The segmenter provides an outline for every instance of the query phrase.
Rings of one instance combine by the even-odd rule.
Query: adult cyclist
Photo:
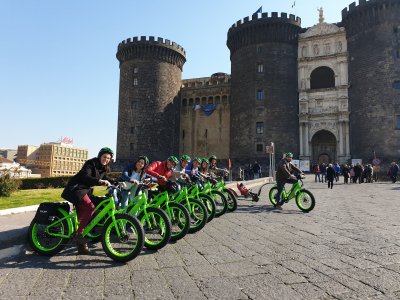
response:
[[[171,176],[169,180],[173,182],[183,183],[190,178],[188,174],[186,174],[185,169],[188,165],[190,163],[191,159],[189,156],[184,154],[180,158],[179,164],[177,164],[173,171]]]
[[[175,167],[179,162],[177,158],[174,156],[170,156],[164,161],[156,161],[152,163],[147,167],[146,172],[149,175],[158,179],[158,183],[161,188],[161,189],[165,189],[168,179],[170,178]]]
[[[222,169],[217,167],[217,157],[214,155],[213,155],[209,157],[209,172],[211,177],[215,179],[217,179],[224,176],[227,176],[229,173],[227,169]]]
[[[287,152],[286,154],[285,152],[283,159],[278,163],[277,168],[276,174],[277,190],[276,203],[275,208],[280,208],[281,207],[283,203],[281,200],[281,194],[286,183],[291,183],[293,184],[297,182],[297,178],[292,174],[295,173],[303,174],[303,172],[298,168],[291,163],[292,159],[293,159],[293,155],[291,152]]]

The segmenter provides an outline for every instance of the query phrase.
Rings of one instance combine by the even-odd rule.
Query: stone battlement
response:
[[[342,20],[344,20],[354,13],[356,12],[360,12],[361,10],[379,7],[384,9],[385,5],[400,5],[400,0],[368,0],[370,1],[364,0],[359,0],[359,5],[356,4],[356,2],[351,3],[347,9],[347,7],[342,10]]]
[[[167,39],[162,39],[164,38],[158,37],[157,39],[153,36],[149,36],[148,38],[145,36],[141,36],[139,37],[133,37],[122,41],[118,46],[118,50],[127,46],[129,46],[135,44],[140,44],[155,45],[162,46],[175,50],[179,52],[184,56],[186,56],[186,53],[184,48],[178,44]]]
[[[250,23],[274,23],[278,22],[285,23],[289,23],[294,25],[301,26],[301,18],[296,16],[292,14],[289,14],[289,18],[287,13],[281,13],[280,17],[278,16],[278,12],[271,12],[271,16],[268,16],[268,13],[256,14],[251,15],[253,16],[246,17],[243,19],[239,20],[230,27],[229,31],[239,28]]]

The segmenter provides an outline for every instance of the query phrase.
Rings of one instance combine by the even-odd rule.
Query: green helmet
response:
[[[196,162],[201,163],[202,159],[198,157],[196,157],[192,160],[194,161],[198,161]]]
[[[191,159],[187,154],[186,156],[185,154],[181,156],[180,159],[180,160],[184,160],[188,162],[192,161],[191,160]]]
[[[106,147],[102,147],[104,148],[101,148],[98,154],[98,158],[100,158],[103,154],[107,154],[106,153],[111,155],[112,158],[114,154],[113,152],[110,148]]]
[[[287,152],[286,154],[285,152],[285,157],[289,158],[293,158],[293,153],[289,152]]]
[[[138,161],[141,159],[143,159],[145,163],[145,166],[143,167],[147,167],[149,164],[149,160],[147,156],[141,155],[143,156],[139,156],[137,160]]]
[[[178,160],[175,156],[171,155],[172,156],[169,156],[167,160],[168,160],[175,163],[176,164],[178,164],[179,161]]]
[[[206,162],[208,165],[209,162],[207,158],[203,158],[202,161],[202,162]]]
[[[209,161],[212,162],[210,161],[215,159],[216,161],[217,157],[214,155],[213,155],[209,157]]]

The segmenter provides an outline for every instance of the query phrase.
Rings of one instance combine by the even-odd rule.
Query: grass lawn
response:
[[[40,189],[24,190],[20,190],[15,192],[9,197],[0,197],[0,210],[3,209],[13,208],[34,205],[39,204],[43,202],[47,202],[66,201],[60,197],[63,190],[63,188],[55,188],[53,189]],[[106,191],[105,187],[100,186],[96,186],[94,190],[94,195],[105,195]]]

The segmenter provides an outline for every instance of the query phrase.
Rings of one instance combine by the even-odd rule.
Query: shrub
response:
[[[12,192],[17,191],[21,183],[20,181],[16,179],[11,177],[9,173],[3,174],[5,175],[0,176],[0,196],[3,197],[8,197],[10,196]]]

